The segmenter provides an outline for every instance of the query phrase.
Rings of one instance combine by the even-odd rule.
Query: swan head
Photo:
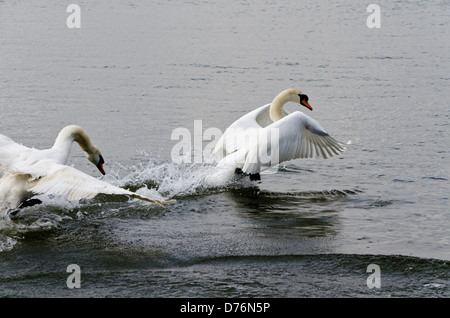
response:
[[[308,99],[309,99],[307,95],[300,93],[298,95],[299,99],[299,103],[312,111],[313,110],[309,103],[308,104]]]
[[[288,101],[296,102],[299,103],[307,108],[312,111],[313,110],[309,103],[308,102],[309,99],[307,95],[302,92],[302,91],[294,89],[287,89],[287,90],[283,92],[288,96]]]
[[[87,151],[86,153],[87,159],[94,164],[103,175],[105,175],[106,174],[104,168],[103,169],[104,160],[98,148],[94,146],[92,146],[92,151],[88,153]]]
[[[277,95],[272,103],[281,107],[286,103],[288,102],[292,102],[299,103],[304,106],[310,110],[313,110],[308,101],[309,100],[308,96],[301,91],[296,89],[286,89]]]
[[[104,160],[99,149],[94,145],[92,143],[88,135],[80,126],[76,125],[69,125],[62,129],[58,135],[52,148],[52,149],[58,153],[60,157],[59,160],[60,163],[65,164],[67,160],[72,142],[77,142],[84,152],[88,160],[94,164],[103,175],[106,175],[103,166]]]
[[[274,99],[271,104],[270,111],[270,117],[274,123],[286,116],[285,115],[282,110],[282,108],[286,103],[290,102],[299,103],[309,109],[313,110],[308,101],[308,96],[301,91],[296,89],[286,89],[277,95]]]

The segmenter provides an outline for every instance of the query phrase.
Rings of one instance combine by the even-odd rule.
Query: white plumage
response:
[[[85,153],[87,158],[105,175],[103,165],[104,161],[98,148],[93,145],[89,137],[81,127],[74,125],[70,125],[61,130],[52,148],[44,150],[39,150],[18,144],[8,137],[0,134],[0,171],[3,171],[3,176],[0,180],[0,209],[11,210],[19,208],[23,202],[29,199],[36,194],[41,194],[63,196],[71,200],[90,199],[101,193],[106,194],[124,195],[160,205],[173,202],[156,200],[145,197],[95,178],[70,166],[65,166],[73,141],[77,142]]]
[[[271,104],[264,105],[243,116],[229,126],[216,145],[213,153],[220,156],[219,167],[227,166],[235,169],[239,167],[245,174],[256,174],[280,163],[299,158],[313,158],[317,157],[328,158],[342,153],[345,149],[342,143],[330,136],[317,121],[299,111],[288,114],[282,107],[286,102],[297,102],[312,110],[308,102],[308,97],[298,90],[288,89],[277,95]]]

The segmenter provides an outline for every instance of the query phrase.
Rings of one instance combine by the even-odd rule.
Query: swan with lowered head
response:
[[[328,158],[342,153],[345,149],[342,143],[330,136],[317,121],[299,111],[288,114],[283,108],[286,103],[291,102],[299,103],[312,111],[308,101],[309,97],[298,90],[288,89],[278,94],[271,103],[260,107],[241,117],[230,125],[215,146],[213,153],[221,158],[217,167],[228,167],[234,169],[236,173],[243,173],[250,176],[250,180],[260,180],[259,173],[282,162],[300,158],[310,158],[319,157]]]
[[[104,181],[97,179],[66,164],[73,141],[77,142],[84,152],[88,160],[94,164],[104,176],[105,172],[103,166],[104,160],[99,149],[92,143],[88,135],[79,125],[69,125],[62,129],[56,139],[51,149],[40,150],[26,147],[15,142],[10,138],[0,134],[0,171],[4,171],[0,183],[0,211],[4,209],[11,212],[17,212],[19,208],[42,202],[36,199],[30,199],[36,194],[59,195],[64,196],[70,200],[79,200],[83,198],[92,198],[101,193],[106,194],[124,195],[161,205],[172,201],[153,200],[122,188],[114,186]]]

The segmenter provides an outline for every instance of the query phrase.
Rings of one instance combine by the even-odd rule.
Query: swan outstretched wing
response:
[[[17,143],[8,137],[0,134],[0,171],[13,169],[17,169],[17,165],[21,163],[28,158],[30,154],[34,152],[35,150],[22,145]]]
[[[345,149],[344,145],[329,135],[318,122],[306,115],[300,112],[294,112],[269,126],[263,129],[257,131],[249,145],[242,170],[246,173],[255,173],[282,162],[300,158],[313,158],[317,157],[328,158],[342,153]]]
[[[270,103],[260,107],[243,116],[234,122],[229,126],[216,144],[212,154],[224,157],[244,147],[247,141],[242,136],[250,135],[254,133],[254,131],[271,124],[272,122],[269,115]]]
[[[321,157],[325,159],[340,154],[346,150],[343,143],[335,139],[327,133],[319,123],[310,117],[300,112],[295,112],[273,124],[273,128],[279,128],[279,151],[282,162],[298,158],[308,158]]]
[[[71,200],[79,200],[84,198],[89,199],[94,197],[98,194],[125,195],[134,198],[161,205],[175,202],[174,200],[168,201],[154,200],[125,189],[112,185],[104,181],[95,178],[72,167],[54,163],[51,168],[47,171],[46,175],[31,181],[28,190],[37,194],[56,195],[63,196]]]

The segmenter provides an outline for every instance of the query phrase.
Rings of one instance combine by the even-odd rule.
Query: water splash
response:
[[[156,199],[163,200],[207,193],[225,188],[229,185],[237,182],[227,170],[225,174],[214,166],[202,164],[177,164],[169,162],[158,162],[150,160],[146,163],[141,163],[137,165],[129,166],[118,164],[112,167],[111,171],[103,180],[117,186],[129,189],[139,194]],[[40,205],[23,209],[16,215],[12,216],[6,211],[0,211],[0,252],[11,250],[24,235],[33,232],[45,232],[59,228],[64,221],[75,219],[81,220],[84,215],[79,211],[89,209],[92,213],[92,208],[103,204],[107,200],[116,201],[108,196],[92,200],[70,201],[62,197],[51,197],[43,195],[36,196],[44,203]],[[240,183],[246,185],[241,179]]]
[[[7,236],[0,235],[0,253],[4,251],[8,251],[13,249],[13,248],[18,242],[17,240],[11,237]]]
[[[117,164],[112,170],[109,176],[104,179],[106,181],[118,186],[131,188],[138,193],[151,196],[152,198],[163,199],[201,194],[213,190],[222,189],[234,184],[239,183],[245,185],[245,181],[234,178],[234,168],[232,172],[228,169],[221,169],[211,165],[203,164],[177,164],[169,162],[158,163],[151,160],[148,163],[135,166],[127,167]]]

